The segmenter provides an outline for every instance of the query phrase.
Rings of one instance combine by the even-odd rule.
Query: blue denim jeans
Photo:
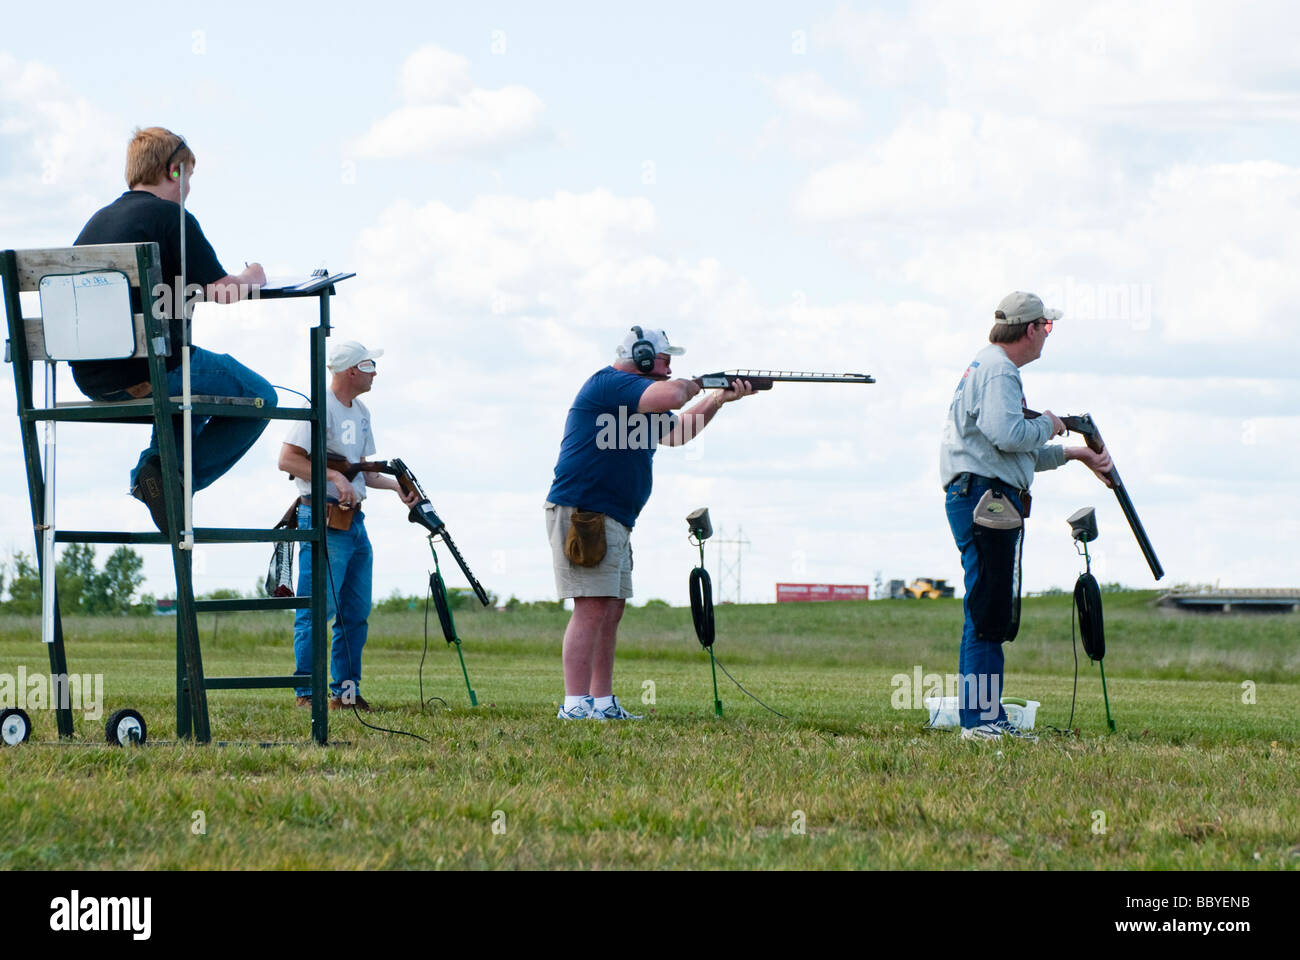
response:
[[[330,661],[333,680],[329,687],[331,696],[360,695],[361,658],[368,631],[368,616],[371,607],[373,554],[366,530],[363,512],[358,509],[348,531],[327,530],[326,620],[334,622]],[[310,608],[296,611],[294,633],[295,675],[310,677],[312,665],[312,618]],[[302,544],[297,596],[310,596],[312,583],[311,545]],[[311,527],[311,508],[300,504],[298,510],[299,529]],[[297,696],[310,696],[312,692],[309,680],[306,686],[296,688]]]
[[[1007,719],[1001,703],[1004,663],[1002,644],[978,639],[968,603],[965,599],[963,605],[965,617],[960,649],[958,702],[961,727],[968,728]],[[950,486],[946,496],[947,518],[957,546],[961,553],[966,598],[970,597],[979,577],[978,556],[973,533],[973,512],[980,498],[990,487],[988,481],[972,478],[968,492],[961,494],[956,484]],[[1007,491],[1007,495],[1018,511],[1022,509],[1020,498],[1013,492]]]
[[[231,469],[256,441],[269,423],[264,419],[224,417],[192,417],[193,441],[193,478],[195,491],[206,488]],[[276,390],[260,375],[245,367],[228,354],[217,354],[195,347],[191,357],[191,393],[235,397],[262,397],[264,409],[277,407]],[[130,475],[130,485],[134,487],[138,473],[145,463],[159,456],[156,429],[148,447],[143,451]],[[182,393],[182,368],[167,371],[167,389],[172,397]],[[174,423],[178,459],[182,456],[183,418],[176,416]],[[102,401],[120,401],[132,399],[124,390],[92,397]]]

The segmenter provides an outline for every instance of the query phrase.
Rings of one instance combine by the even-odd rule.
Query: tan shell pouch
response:
[[[345,509],[335,502],[328,502],[327,507],[327,527],[332,530],[341,531],[346,531],[350,529],[356,511],[352,509]]]
[[[576,566],[591,567],[599,565],[606,555],[607,547],[605,529],[605,515],[597,512],[575,509],[572,514],[569,529],[566,536],[564,552],[567,559]]]

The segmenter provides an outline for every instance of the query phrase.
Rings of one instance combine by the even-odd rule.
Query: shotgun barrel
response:
[[[429,531],[430,535],[440,537],[451,553],[483,607],[490,605],[491,601],[486,591],[474,575],[447,530],[445,524],[435,511],[414,475],[401,459],[394,458],[390,463],[392,471],[404,492],[414,491],[420,499],[411,509],[407,520],[419,524]]]
[[[1112,458],[1112,469],[1106,476],[1111,483],[1121,509],[1134,535],[1154,578],[1158,581],[1164,576],[1164,570],[1157,557],[1152,544],[1145,530]],[[1089,449],[1098,454],[1106,448],[1100,433],[1090,414],[1060,417],[1067,430],[1081,435]],[[1025,409],[1025,417],[1030,420],[1041,416],[1040,412]]]
[[[349,462],[342,458],[327,458],[327,467],[340,471],[349,482],[362,472],[394,475],[404,493],[416,492],[419,501],[410,509],[408,520],[425,528],[431,536],[440,537],[447,547],[482,605],[487,607],[492,602],[484,588],[474,575],[447,530],[445,524],[437,514],[414,475],[402,460]]]
[[[864,374],[847,373],[841,374],[812,372],[747,369],[715,373],[692,378],[695,383],[704,389],[730,389],[732,381],[739,379],[750,381],[755,390],[771,390],[775,382],[828,383],[869,384],[876,382],[874,377]]]

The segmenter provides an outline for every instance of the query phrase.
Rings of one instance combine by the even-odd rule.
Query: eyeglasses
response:
[[[1051,319],[1040,318],[1032,322],[1036,324],[1042,324],[1049,331],[1053,329],[1054,320]]]
[[[356,364],[356,368],[361,372],[366,373],[375,373],[376,367],[374,360],[366,360]]]

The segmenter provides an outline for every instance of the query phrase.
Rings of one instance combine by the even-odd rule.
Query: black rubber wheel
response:
[[[106,724],[106,740],[111,745],[119,746],[145,744],[147,737],[146,723],[140,713],[132,709],[121,709],[111,715]]]
[[[9,708],[0,712],[0,745],[13,746],[26,742],[30,738],[31,724],[29,716],[20,708]]]

